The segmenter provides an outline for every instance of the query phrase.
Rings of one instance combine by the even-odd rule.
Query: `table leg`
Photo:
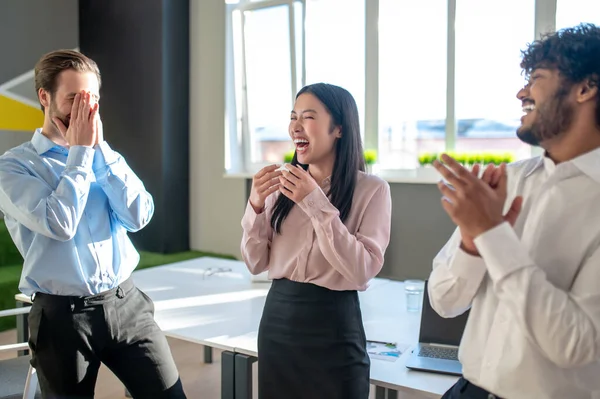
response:
[[[209,364],[213,362],[213,348],[209,346],[204,346],[204,363]]]
[[[376,386],[376,390],[375,397],[377,399],[397,399],[398,397],[398,392],[395,390],[393,390],[378,386]]]
[[[17,342],[28,342],[29,337],[28,314],[22,314],[16,316],[17,322]],[[30,306],[32,304],[25,303],[20,301],[16,301],[16,307],[19,308]],[[21,351],[18,351],[18,356],[25,356],[29,354],[29,350],[25,350]]]
[[[235,356],[235,399],[252,399],[252,366],[258,359],[255,357],[237,353]]]
[[[234,388],[235,380],[235,354],[230,351],[222,351],[221,368],[221,399],[235,399],[235,392]]]

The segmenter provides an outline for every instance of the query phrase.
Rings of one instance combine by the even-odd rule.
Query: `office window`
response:
[[[521,58],[520,49],[525,48],[526,44],[534,40],[535,8],[535,0],[505,0],[501,2],[483,2],[479,0],[459,0],[457,4],[455,25],[456,29],[456,118],[457,122],[456,143],[456,150],[469,152],[486,150],[513,153],[518,158],[524,158],[530,155],[530,147],[522,143],[516,136],[516,130],[520,124],[521,105],[515,95],[524,83],[524,77],[521,73],[520,62]],[[506,26],[506,21],[510,21],[510,28]]]
[[[293,147],[288,134],[289,114],[292,107],[292,97],[290,46],[289,5],[280,5],[271,7],[243,11],[243,39],[242,37],[243,58],[239,61],[245,70],[245,86],[241,81],[238,92],[244,100],[237,105],[246,111],[242,118],[242,131],[246,132],[247,143],[251,163],[269,163],[280,162],[284,153]]]
[[[305,27],[306,43],[306,84],[322,82],[340,86],[348,90],[353,96],[357,103],[361,124],[361,133],[364,129],[365,85],[365,0],[306,0],[306,23]]]
[[[235,73],[231,74],[237,83],[235,91],[238,129],[243,137],[246,169],[254,169],[266,163],[281,162],[285,153],[294,148],[288,134],[289,116],[296,93],[305,84],[324,82],[339,85],[351,92],[357,102],[362,124],[364,127],[365,65],[364,49],[365,35],[365,19],[364,0],[309,0],[305,1],[279,0],[263,5],[254,1],[240,2],[240,6],[232,12],[232,33],[234,37]],[[290,28],[290,21],[294,21],[294,26]],[[343,19],[339,10],[344,10]],[[235,17],[241,12],[244,17]],[[304,16],[304,3],[307,11]]]
[[[568,27],[572,27],[581,23],[592,23],[600,26],[600,1],[596,0],[557,0],[556,25],[557,30]]]
[[[425,152],[442,152],[445,148],[447,36],[447,2],[443,0],[400,1],[396,0],[380,0],[379,5],[379,150],[380,167],[387,169],[410,169],[418,166],[418,154]]]
[[[227,95],[228,165],[252,172],[266,163],[282,161],[284,153],[294,148],[288,136],[289,113],[296,93],[303,85],[319,82],[332,83],[348,89],[357,101],[364,142],[378,148],[378,170],[413,169],[419,167],[419,154],[449,151],[476,153],[487,152],[510,152],[517,160],[532,156],[532,148],[517,140],[516,133],[522,112],[516,93],[525,82],[520,67],[521,51],[545,30],[559,29],[585,22],[600,24],[600,0],[510,0],[493,2],[476,0],[224,0],[228,5],[228,32],[227,57],[236,59],[234,63],[227,62]],[[556,5],[557,14],[547,13]]]

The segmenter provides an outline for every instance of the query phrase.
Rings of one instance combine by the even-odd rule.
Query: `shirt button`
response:
[[[313,201],[309,201],[308,204],[309,206],[313,206],[314,204],[314,202]]]
[[[495,395],[490,393],[489,395],[488,393],[488,399],[496,399],[496,396]]]

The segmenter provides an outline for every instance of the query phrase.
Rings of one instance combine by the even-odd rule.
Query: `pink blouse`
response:
[[[321,188],[317,188],[304,198],[302,202],[293,207],[281,227],[281,234],[276,234],[269,223],[276,198],[280,193],[276,192],[267,198],[264,211],[257,215],[252,206],[248,203],[242,221],[243,234],[241,248],[243,258],[251,273],[257,274],[267,270],[271,279],[287,278],[294,281],[311,283],[334,290],[366,290],[369,281],[379,273],[383,265],[385,251],[389,243],[391,227],[391,197],[389,184],[378,177],[359,172],[350,213],[344,224],[339,217],[339,211],[331,203],[324,192],[328,190],[330,182],[327,178]]]

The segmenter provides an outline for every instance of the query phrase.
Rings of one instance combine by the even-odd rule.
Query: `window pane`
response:
[[[337,85],[346,89],[353,95],[358,107],[362,133],[364,129],[365,63],[365,0],[306,0],[306,64],[307,84],[322,82]]]
[[[556,29],[558,30],[563,28],[575,26],[583,22],[600,25],[600,1],[596,0],[557,0]]]
[[[516,129],[520,125],[521,105],[515,95],[524,83],[524,77],[521,73],[520,63],[521,57],[520,50],[534,39],[534,16],[535,0],[507,0],[499,2],[492,2],[477,0],[459,0],[456,6],[456,112],[458,127],[455,150],[469,152],[488,151],[513,153],[518,160],[531,156],[531,147],[522,143],[516,136]],[[510,21],[510,29],[507,29],[506,21]]]
[[[430,151],[443,151],[445,147],[445,139],[447,36],[447,0],[425,0],[406,2],[395,0],[380,0],[379,21],[379,161],[382,168],[394,169],[403,168],[414,168],[418,166],[418,153]]]
[[[292,148],[292,143],[288,134],[289,116],[292,106],[289,25],[288,5],[284,5],[244,12],[245,22],[244,32],[247,100],[249,141],[251,154],[250,159],[251,163],[274,162],[281,162],[284,153]]]
[[[299,1],[294,1],[294,16],[295,32],[296,66],[296,86],[299,91],[302,86],[302,78],[303,56],[302,50],[303,42],[303,38],[302,34],[303,30],[303,4]]]

